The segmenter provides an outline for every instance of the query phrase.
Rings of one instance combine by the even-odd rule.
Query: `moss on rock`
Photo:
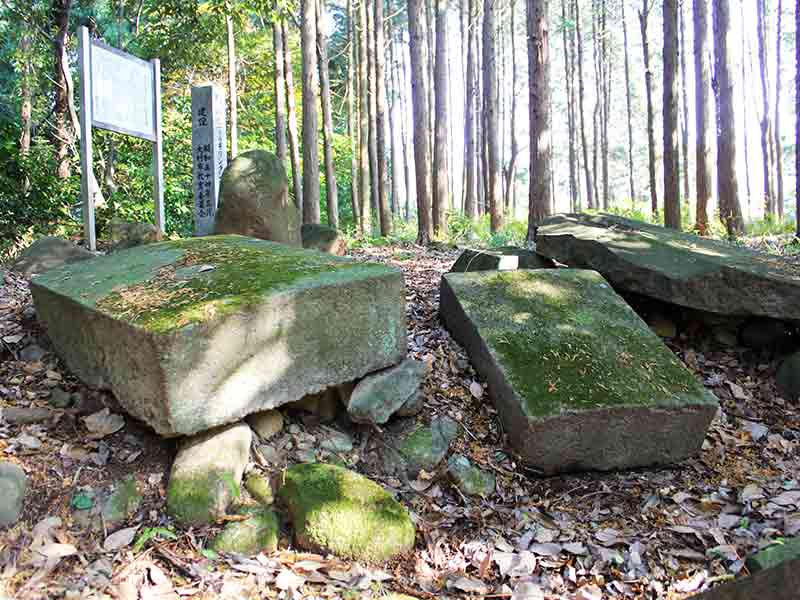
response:
[[[371,562],[382,562],[408,551],[414,546],[415,529],[407,510],[380,486],[361,475],[338,466],[327,464],[304,464],[293,466],[285,471],[283,483],[278,493],[282,501],[287,505],[294,528],[296,541],[301,546],[310,550],[330,552],[340,557]]]
[[[124,521],[138,509],[142,502],[143,498],[139,490],[135,476],[131,475],[124,479],[114,490],[107,500],[103,507],[102,514],[106,523],[112,526]]]
[[[278,543],[279,525],[277,515],[272,509],[256,508],[243,508],[238,514],[248,517],[244,520],[228,523],[220,534],[215,537],[210,546],[212,550],[219,552],[226,552],[252,555],[261,552],[273,552],[277,549]]]

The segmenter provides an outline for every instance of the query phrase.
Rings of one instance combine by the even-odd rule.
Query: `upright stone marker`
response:
[[[225,98],[221,88],[213,83],[205,85],[192,87],[192,111],[193,187],[195,203],[195,236],[203,236],[213,233],[215,216],[218,203],[221,176],[227,164],[226,141]]]

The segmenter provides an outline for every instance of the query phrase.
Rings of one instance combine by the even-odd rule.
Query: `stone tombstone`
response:
[[[200,86],[193,86],[191,95],[192,115],[193,181],[195,212],[195,236],[203,236],[213,233],[222,174],[227,164],[225,105],[225,97],[221,88],[213,83]]]

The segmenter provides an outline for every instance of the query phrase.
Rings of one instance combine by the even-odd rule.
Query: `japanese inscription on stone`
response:
[[[214,227],[214,219],[218,201],[221,176],[227,164],[225,109],[224,96],[220,87],[213,84],[192,87],[192,115],[193,185],[195,204],[195,236],[212,234]]]

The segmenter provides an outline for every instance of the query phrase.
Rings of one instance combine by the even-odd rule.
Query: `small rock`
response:
[[[103,518],[110,528],[114,528],[126,520],[137,511],[141,505],[143,498],[138,486],[135,476],[130,475],[118,484],[114,490],[109,496],[103,506],[102,513]]]
[[[713,330],[713,336],[716,341],[723,346],[734,347],[738,345],[738,336],[734,330],[724,327],[718,327]]]
[[[29,279],[34,276],[64,265],[80,261],[94,258],[94,254],[78,246],[67,240],[55,237],[44,237],[37,240],[21,253],[10,267]]]
[[[52,388],[48,402],[52,408],[65,409],[71,406],[73,402],[73,396],[60,387]]]
[[[329,428],[325,428],[326,437],[320,442],[320,447],[331,452],[338,453],[344,453],[352,451],[353,447],[353,440],[348,434]]]
[[[22,509],[24,497],[28,486],[28,478],[23,469],[14,463],[4,461],[0,463],[0,527],[14,525],[19,519]]]
[[[503,271],[521,269],[553,268],[555,265],[553,261],[537,254],[533,251],[514,246],[505,246],[488,250],[480,249],[465,249],[451,268],[451,272],[465,272],[495,270]]]
[[[161,234],[155,226],[149,223],[131,222],[114,219],[109,223],[110,237],[112,244],[112,251],[117,251],[142,245],[157,242],[163,239]]]
[[[224,515],[231,502],[240,495],[240,484],[244,470],[249,460],[252,431],[245,423],[239,423],[215,429],[184,439],[181,444],[171,470],[167,494],[167,510],[171,516],[184,523],[199,524],[211,523]]]
[[[448,417],[439,417],[433,421],[429,427],[419,427],[404,439],[398,449],[401,456],[405,463],[406,469],[410,477],[416,477],[420,470],[432,471],[446,455],[450,446],[458,431],[457,423]]]
[[[315,450],[311,449],[299,449],[296,453],[297,460],[302,463],[316,463],[317,459]]]
[[[41,360],[45,356],[46,352],[43,348],[35,344],[31,344],[22,349],[19,354],[19,358],[24,361],[29,362],[33,362]]]
[[[494,492],[496,483],[494,476],[474,466],[465,456],[459,454],[455,454],[448,459],[448,472],[459,489],[466,495],[481,496],[486,497],[490,495]]]
[[[316,394],[311,394],[304,397],[299,401],[291,403],[287,406],[292,409],[297,409],[306,411],[315,415],[323,422],[330,422],[335,420],[340,411],[341,407],[338,391],[334,388],[329,388],[324,391]]]
[[[307,223],[301,226],[301,235],[303,248],[316,250],[330,254],[340,256],[346,255],[346,242],[338,230],[324,225]]]
[[[368,375],[356,385],[350,397],[347,409],[350,417],[353,421],[360,423],[383,424],[394,414],[403,408],[410,412],[418,404],[422,384],[428,373],[428,364],[408,358],[398,365]]]
[[[250,473],[245,480],[245,487],[254,500],[264,505],[271,505],[274,501],[274,496],[272,488],[268,479],[259,473]]]
[[[776,384],[783,395],[789,400],[795,400],[800,398],[800,352],[791,355],[782,362],[776,374]]]
[[[246,519],[228,523],[220,534],[215,537],[210,546],[213,551],[252,555],[262,552],[270,553],[277,550],[279,529],[277,515],[273,510],[262,508],[246,508],[241,510],[239,514],[246,515]]]
[[[298,546],[315,552],[332,553],[342,558],[372,562],[382,562],[411,550],[415,541],[415,528],[407,509],[378,484],[355,472],[329,464],[293,465],[284,472],[283,483],[277,494],[287,506]]]
[[[20,425],[37,423],[47,420],[52,414],[50,410],[45,408],[31,407],[5,407],[0,410],[0,420],[4,421],[10,425]]]
[[[281,431],[284,425],[284,419],[282,413],[277,410],[272,409],[253,414],[247,417],[247,422],[263,441],[266,441]]]
[[[646,320],[651,330],[660,337],[669,338],[673,338],[677,336],[677,329],[674,322],[660,314],[653,314]]]

